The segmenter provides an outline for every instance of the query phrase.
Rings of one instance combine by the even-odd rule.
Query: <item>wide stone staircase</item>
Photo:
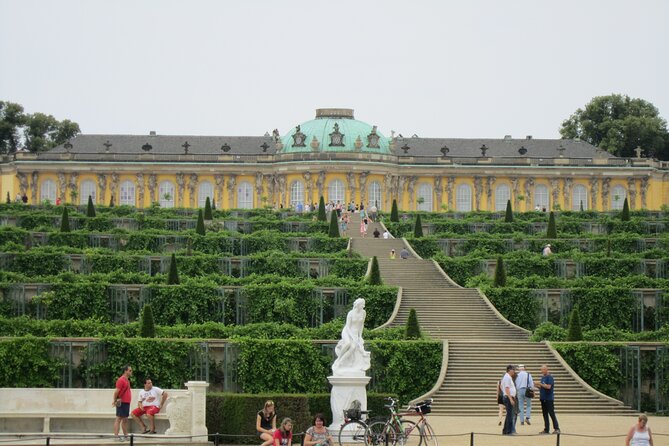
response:
[[[366,257],[377,256],[383,283],[402,287],[401,305],[390,326],[403,326],[411,308],[415,308],[422,331],[434,338],[448,341],[447,371],[444,379],[434,397],[433,412],[444,415],[495,415],[498,409],[496,401],[496,387],[508,364],[523,364],[537,382],[541,378],[540,367],[546,363],[555,379],[557,413],[629,414],[634,412],[619,402],[597,393],[575,376],[544,343],[532,343],[528,341],[529,333],[504,319],[478,290],[463,288],[452,282],[433,261],[417,258],[413,253],[409,259],[401,260],[398,253],[406,245],[402,239],[373,238],[372,233],[377,226],[382,234],[383,229],[379,223],[371,223],[364,239],[359,234],[360,216],[356,213],[352,218],[348,234],[352,239],[352,250]],[[390,249],[397,251],[397,259],[390,259]],[[535,398],[535,415],[540,402]]]

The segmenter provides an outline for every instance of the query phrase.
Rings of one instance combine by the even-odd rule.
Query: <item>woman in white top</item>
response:
[[[648,419],[645,414],[641,414],[638,419],[638,421],[630,430],[626,438],[626,446],[652,446],[654,445],[650,428],[647,425]]]

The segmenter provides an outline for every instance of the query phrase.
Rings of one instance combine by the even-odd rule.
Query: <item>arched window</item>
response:
[[[249,209],[253,208],[253,187],[249,182],[243,181],[237,187],[237,208],[242,209]]]
[[[610,208],[613,210],[622,210],[624,206],[624,202],[627,195],[627,191],[625,187],[618,185],[613,187],[610,195],[611,199],[611,203]]]
[[[456,210],[460,212],[468,212],[472,210],[472,192],[471,187],[467,184],[462,184],[457,187],[456,192]]]
[[[588,195],[586,187],[582,185],[577,185],[573,187],[572,198],[572,210],[577,211],[581,209],[586,210],[588,209]]]
[[[213,202],[213,186],[211,182],[207,181],[202,181],[204,182],[199,183],[198,190],[198,208],[205,208],[207,196],[209,199],[211,205]]]
[[[496,187],[495,194],[495,211],[502,211],[506,210],[507,203],[510,199],[511,195],[510,191],[510,187],[506,184],[500,184]]]
[[[40,202],[43,202],[47,200],[52,204],[55,203],[56,197],[56,185],[54,181],[50,179],[42,181],[40,188]]]
[[[175,188],[174,184],[169,181],[162,181],[159,186],[159,201],[160,207],[167,208],[173,208],[175,204]]]
[[[417,197],[418,205],[417,210],[422,211],[433,211],[433,195],[432,186],[427,183],[422,183],[418,185],[418,190]]]
[[[290,188],[290,205],[293,209],[297,209],[300,204],[303,210],[304,202],[304,186],[302,182],[297,180],[292,182]]]
[[[128,180],[124,180],[120,185],[120,199],[119,203],[122,205],[135,206],[135,182]]]
[[[83,180],[80,185],[80,194],[79,198],[81,206],[88,203],[88,197],[91,196],[93,203],[96,203],[96,185],[94,181],[90,180]]]
[[[370,208],[375,205],[380,212],[382,206],[381,187],[380,182],[374,181],[369,184],[368,190],[368,208]]]
[[[539,207],[542,211],[544,209],[549,210],[550,208],[549,203],[550,205],[549,191],[547,186],[542,184],[537,184],[535,188],[535,207]]]
[[[345,198],[344,185],[341,180],[336,179],[329,183],[328,192],[328,201],[333,203],[336,205],[338,201],[342,204],[345,204]]]

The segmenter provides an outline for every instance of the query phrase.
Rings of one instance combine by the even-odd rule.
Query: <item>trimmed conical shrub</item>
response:
[[[326,215],[324,198],[322,195],[319,200],[318,211],[317,217],[318,221],[327,221],[327,217]]]
[[[8,191],[6,195],[6,202],[7,204],[11,204],[11,199],[9,191]]]
[[[497,260],[496,266],[495,268],[493,286],[496,287],[504,287],[506,284],[506,276],[505,269],[503,259],[500,255]]]
[[[177,266],[176,258],[174,253],[172,253],[171,257],[170,266],[167,283],[169,285],[178,285],[180,282],[178,273]]]
[[[422,223],[420,214],[417,214],[416,217],[414,229],[414,236],[415,238],[419,238],[423,237]]]
[[[93,218],[96,217],[96,213],[91,194],[88,197],[87,210],[87,214],[86,212],[87,217]]]
[[[382,281],[379,267],[378,260],[375,255],[372,259],[370,274],[368,281],[370,285],[382,285]]]
[[[110,209],[111,208],[115,206],[114,195],[111,195],[109,205]]]
[[[513,212],[511,202],[512,201],[508,200],[507,201],[505,216],[505,222],[509,223],[513,222]]]
[[[583,201],[580,201],[579,208],[582,213],[584,210]]]
[[[630,221],[630,212],[629,205],[627,197],[626,197],[624,201],[623,207],[621,215],[621,220],[624,221]]]
[[[334,209],[329,213],[331,214],[330,219],[329,231],[328,233],[329,237],[335,238],[340,237],[337,213]]]
[[[198,209],[198,217],[196,227],[196,233],[203,236],[205,235],[205,229],[203,213],[202,209]]]
[[[421,339],[422,337],[419,323],[415,309],[411,308],[408,316],[405,328],[405,339],[411,340],[412,339]]]
[[[567,341],[580,341],[583,339],[581,326],[579,314],[577,307],[574,307],[571,313],[568,328]]]
[[[68,211],[68,209],[65,205],[63,208],[63,214],[62,212],[60,231],[63,232],[70,232],[69,216]]]
[[[216,210],[215,201],[212,200],[211,203],[212,213]]]
[[[397,204],[396,199],[393,199],[390,218],[391,222],[399,222],[399,217],[398,208]]]
[[[552,239],[556,239],[557,237],[557,230],[556,225],[555,216],[553,211],[551,211],[549,215],[549,219],[547,231],[547,238]]]
[[[142,310],[140,321],[140,337],[145,338],[154,338],[156,334],[154,318],[152,308],[150,304],[145,304]]]
[[[213,218],[213,214],[212,209],[211,202],[209,197],[206,198],[204,213],[204,219],[209,221],[214,219]]]

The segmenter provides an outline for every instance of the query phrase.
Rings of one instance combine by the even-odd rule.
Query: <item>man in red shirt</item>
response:
[[[116,417],[114,427],[114,433],[117,441],[123,441],[128,437],[127,427],[127,423],[130,411],[130,404],[132,399],[131,390],[129,379],[132,375],[133,370],[131,366],[125,365],[123,369],[123,374],[117,379],[113,399],[112,406],[116,406]],[[122,428],[124,436],[119,436],[119,428]]]

